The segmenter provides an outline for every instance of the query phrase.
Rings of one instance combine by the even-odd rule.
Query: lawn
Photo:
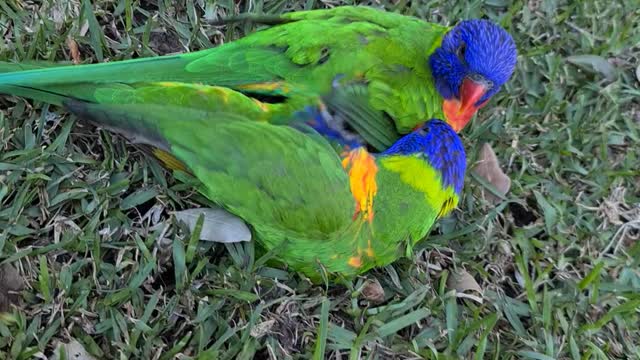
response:
[[[50,356],[59,345],[76,340],[95,358],[213,358],[450,359],[585,359],[640,358],[640,22],[638,0],[435,1],[380,0],[366,3],[448,25],[464,18],[486,17],[501,23],[516,39],[519,52],[517,71],[507,85],[462,133],[472,167],[484,142],[492,145],[503,171],[511,178],[511,189],[500,202],[486,201],[488,183],[472,169],[467,175],[463,200],[453,215],[442,222],[412,256],[347,283],[316,287],[295,273],[267,266],[252,244],[194,246],[189,233],[170,216],[173,211],[196,206],[200,198],[188,185],[175,180],[154,160],[116,136],[76,122],[62,110],[11,97],[0,97],[0,307],[15,303],[0,318],[0,360]],[[342,0],[320,1],[100,0],[63,0],[35,1],[7,0],[0,2],[0,60],[45,60],[94,62],[196,50],[228,42],[254,29],[250,23],[218,28],[206,22],[224,14],[251,12],[281,13],[290,10],[353,4]]]

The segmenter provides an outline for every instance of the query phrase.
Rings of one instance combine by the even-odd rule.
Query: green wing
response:
[[[390,147],[399,137],[395,129],[392,119],[383,112],[375,110],[370,105],[367,85],[360,83],[350,85],[338,86],[327,96],[323,98],[324,102],[333,114],[338,117],[353,128],[368,144],[381,151]]]
[[[324,139],[311,133],[307,134],[290,127],[257,122],[235,114],[207,112],[169,106],[153,105],[103,105],[78,102],[69,102],[66,108],[83,118],[87,118],[138,142],[149,144],[169,152],[186,165],[189,169],[203,184],[201,191],[209,198],[245,220],[261,233],[284,240],[288,236],[299,236],[304,233],[306,238],[327,239],[337,232],[342,232],[350,222],[355,209],[350,191],[348,177],[342,167],[339,157]]]
[[[255,121],[267,121],[278,112],[289,112],[287,104],[271,104],[258,101],[230,88],[177,82],[155,82],[157,83],[118,84],[101,87],[94,92],[94,99],[101,104],[123,105],[125,104],[156,105],[173,106],[208,111],[214,114],[220,112],[231,112],[236,113]]]

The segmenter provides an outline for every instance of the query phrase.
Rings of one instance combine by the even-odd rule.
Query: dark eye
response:
[[[466,47],[466,43],[462,42],[462,43],[457,49],[456,54],[459,60],[464,63],[465,61],[465,55]]]

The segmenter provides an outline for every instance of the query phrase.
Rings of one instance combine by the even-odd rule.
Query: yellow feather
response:
[[[187,168],[181,161],[177,159],[171,154],[163,150],[156,148],[152,150],[154,156],[163,163],[165,167],[171,170],[177,170],[189,173]]]
[[[176,82],[157,82],[153,83],[159,86],[166,87],[175,87],[180,86],[183,84]]]
[[[443,205],[438,214],[438,218],[443,217],[450,213],[457,205],[459,200],[457,196],[453,196],[449,198],[448,198]]]
[[[422,159],[415,156],[405,156],[400,155],[396,156],[385,157],[381,159],[381,164],[385,169],[399,174],[401,181],[405,183],[412,188],[424,194],[426,202],[435,209],[438,209],[438,216],[440,217],[449,213],[458,204],[458,198],[455,193],[453,187],[450,186],[445,189],[442,188],[442,180],[440,174]]]
[[[284,82],[280,81],[274,82],[269,82],[239,85],[235,86],[238,90],[252,91],[257,91],[280,92],[286,95],[291,91],[290,87]]]
[[[267,104],[260,101],[256,99],[252,99],[260,109],[264,112],[268,112],[270,110],[268,105]]]

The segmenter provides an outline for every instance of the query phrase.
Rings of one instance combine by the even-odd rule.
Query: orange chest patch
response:
[[[376,176],[378,169],[375,159],[365,148],[357,148],[343,154],[342,165],[348,173],[350,181],[350,190],[356,202],[356,211],[354,215],[354,220],[360,213],[367,221],[372,222],[374,216],[373,209],[373,202],[377,192],[377,187]]]

